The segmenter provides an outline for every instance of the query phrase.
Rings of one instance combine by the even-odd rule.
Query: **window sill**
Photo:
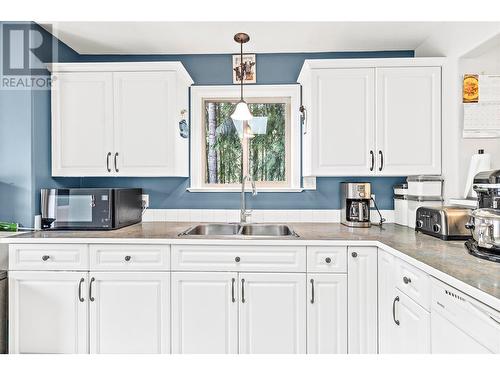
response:
[[[186,188],[187,191],[192,192],[210,192],[227,193],[231,192],[232,193],[240,193],[242,188],[220,188],[200,187],[194,188],[196,187]],[[280,188],[260,187],[262,188],[257,187],[257,193],[295,193],[305,191],[301,188]],[[252,190],[249,186],[244,190],[247,192],[251,192]]]

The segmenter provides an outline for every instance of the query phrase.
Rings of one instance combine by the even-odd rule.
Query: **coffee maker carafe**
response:
[[[347,226],[354,227],[370,227],[371,223],[370,219],[371,183],[364,182],[341,182],[341,223]]]

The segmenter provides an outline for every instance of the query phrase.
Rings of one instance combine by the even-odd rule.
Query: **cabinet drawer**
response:
[[[89,265],[88,252],[88,246],[77,244],[18,244],[9,246],[9,270],[88,270]]]
[[[172,248],[172,270],[207,271],[265,271],[288,272],[306,272],[306,248],[298,246],[252,246],[240,245],[236,246],[204,245],[174,245]]]
[[[343,273],[347,273],[347,247],[343,246],[307,246],[307,272],[320,272]]]
[[[431,296],[431,284],[429,275],[413,266],[397,258],[395,263],[396,269],[396,287],[403,292],[427,310],[430,310]]]
[[[118,270],[129,271],[134,270],[138,271],[147,270],[170,270],[170,247],[167,245],[90,245],[89,249],[90,255],[90,270]]]

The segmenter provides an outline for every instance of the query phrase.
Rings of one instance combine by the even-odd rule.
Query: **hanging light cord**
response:
[[[240,100],[243,101],[243,42],[240,42]]]

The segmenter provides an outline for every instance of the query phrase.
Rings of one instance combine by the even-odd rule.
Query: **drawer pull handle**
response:
[[[231,290],[232,298],[232,303],[235,303],[236,302],[235,297],[235,278],[232,278]]]
[[[353,258],[356,258],[358,256],[357,252],[352,252],[352,254],[351,254]]]
[[[85,280],[83,279],[85,278],[81,278],[79,282],[78,291],[79,300],[80,302],[84,302],[85,301],[83,297],[82,296],[82,285]]]
[[[404,284],[407,284],[411,283],[411,279],[408,277],[404,276],[403,279]]]
[[[92,295],[92,288],[93,282],[96,280],[94,279],[96,278],[92,277],[90,282],[89,291],[89,298],[91,302],[92,300],[92,303],[95,299]]]
[[[241,282],[242,297],[241,302],[244,303],[245,303],[245,287],[244,289],[245,283],[245,279],[242,279]]]
[[[314,286],[314,279],[310,279],[311,287],[311,298],[310,303],[313,304],[314,304],[315,300],[315,295],[314,291],[315,293]]]
[[[240,258],[238,255],[236,258],[235,256],[235,262],[238,263],[239,263],[241,259]]]
[[[330,262],[331,264],[331,259],[332,258],[329,257],[325,258],[325,262],[329,264]]]
[[[395,315],[396,303],[397,302],[400,300],[399,296],[396,296],[393,302],[393,306],[392,310],[394,323],[399,326],[400,325],[400,321],[396,319]]]
[[[47,255],[43,255],[45,256],[42,256],[42,260],[45,261],[46,261],[51,257]]]
[[[125,258],[125,261],[129,262],[131,260],[131,256],[127,256],[129,255],[125,256],[124,260]]]

